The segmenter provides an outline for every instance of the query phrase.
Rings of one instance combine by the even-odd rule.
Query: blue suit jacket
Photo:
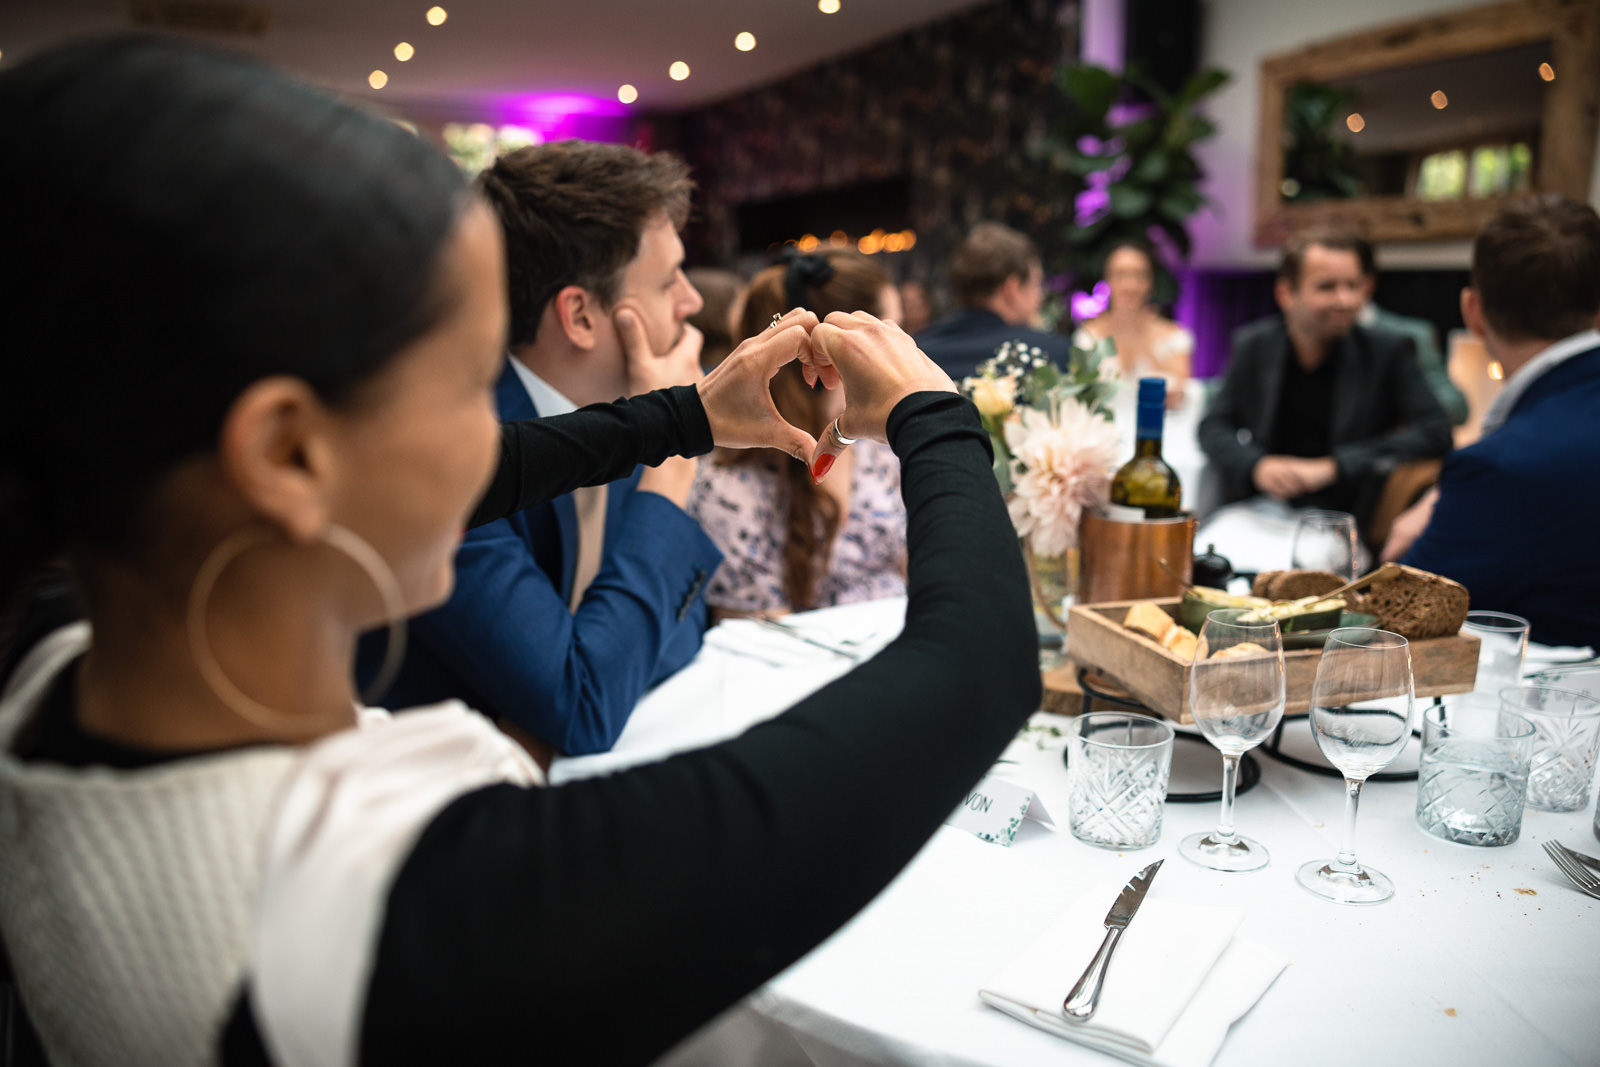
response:
[[[1071,353],[1070,339],[1065,336],[1008,324],[996,313],[985,308],[968,308],[960,311],[928,326],[915,336],[916,344],[959,384],[962,378],[972,376],[978,364],[992,357],[1002,343],[1019,340],[1042,349],[1058,366],[1067,367]]]
[[[1568,359],[1536,380],[1518,401],[1503,424],[1476,443],[1449,456],[1442,467],[1437,504],[1427,528],[1401,562],[1453,578],[1468,587],[1472,607],[1509,612],[1529,619],[1532,639],[1544,643],[1600,646],[1600,563],[1595,559],[1596,531],[1600,529],[1600,350],[1599,346]]]
[[[723,556],[688,514],[659,494],[635,491],[642,467],[629,477],[610,484],[604,554],[600,569],[575,612],[568,607],[578,540],[575,505],[569,495],[469,531],[455,559],[456,585],[448,603],[412,621],[408,651],[399,679],[382,702],[398,709],[455,697],[488,714],[507,719],[566,754],[586,754],[610,749],[643,692],[682,667],[698,652],[707,619],[702,591]],[[508,361],[496,389],[499,414],[508,421],[538,416],[525,388]],[[363,641],[361,664],[369,674],[381,659],[381,641]]]

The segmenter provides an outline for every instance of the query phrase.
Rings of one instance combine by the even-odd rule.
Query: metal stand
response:
[[[1343,772],[1330,765],[1312,763],[1281,751],[1281,743],[1284,727],[1292,720],[1309,720],[1309,712],[1285,714],[1271,736],[1259,746],[1259,751],[1281,763],[1316,775],[1339,779],[1344,777]],[[1366,781],[1393,782],[1417,781],[1418,771],[1403,772],[1378,772],[1369,776]],[[1412,736],[1420,739],[1420,731],[1412,730]],[[1435,705],[1441,702],[1439,697],[1433,697]]]
[[[1093,699],[1133,711],[1150,714],[1152,710],[1140,702],[1124,695],[1114,695],[1095,688],[1087,682],[1087,669],[1080,667],[1077,673],[1077,682],[1083,694],[1081,713],[1089,713]],[[1260,764],[1247,752],[1240,760],[1239,774],[1235,790],[1235,797],[1248,792],[1259,782],[1261,775]],[[1223,797],[1220,789],[1215,791],[1182,793],[1167,793],[1167,803],[1219,803]],[[1174,731],[1175,738],[1193,741],[1211,747],[1205,737]],[[1067,763],[1068,755],[1067,750],[1063,748],[1063,762]]]

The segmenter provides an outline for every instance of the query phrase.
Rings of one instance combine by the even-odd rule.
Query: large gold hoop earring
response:
[[[244,720],[271,732],[304,730],[304,719],[274,710],[246,695],[230,680],[214,657],[206,630],[206,615],[209,598],[222,571],[245,551],[280,536],[270,526],[260,525],[243,528],[221,541],[204,559],[192,585],[187,607],[187,634],[190,650],[201,675],[219,699]],[[400,587],[389,566],[369,543],[345,527],[330,523],[320,541],[344,553],[366,573],[383,600],[388,621],[388,639],[385,657],[378,673],[363,699],[369,701],[386,691],[400,669],[406,642],[405,609]]]

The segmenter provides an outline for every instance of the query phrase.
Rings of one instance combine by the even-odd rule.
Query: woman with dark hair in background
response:
[[[716,268],[694,267],[685,272],[690,283],[704,300],[701,309],[688,319],[688,323],[700,331],[703,339],[700,361],[703,369],[709,371],[719,364],[732,351],[740,337],[737,333],[743,310],[744,286],[737,274]]]
[[[1182,405],[1190,373],[1194,337],[1187,329],[1165,317],[1151,300],[1155,277],[1155,251],[1146,241],[1125,241],[1112,248],[1102,272],[1110,290],[1106,311],[1081,325],[1074,340],[1079,344],[1110,338],[1115,342],[1118,368],[1123,378],[1129,381],[1148,375],[1166,378],[1168,408]]]
[[[893,452],[884,445],[865,441],[846,449],[816,477],[773,450],[720,451],[701,464],[687,509],[726,556],[707,587],[706,602],[720,615],[795,611],[905,594],[905,511],[900,499],[900,466]],[[800,306],[818,315],[863,310],[890,320],[899,318],[898,294],[886,273],[865,256],[848,250],[811,254],[791,254],[789,261],[756,274],[746,291],[740,337],[759,335],[775,315]],[[839,393],[808,386],[798,363],[782,368],[771,382],[774,402],[785,420],[820,439],[847,400]]]
[[[1039,684],[1026,579],[974,412],[900,330],[866,317],[790,315],[698,383],[501,429],[491,406],[507,321],[499,229],[450,164],[408,133],[258,66],[161,39],[121,38],[68,46],[0,71],[0,130],[26,148],[0,157],[0,604],[13,597],[30,567],[64,553],[82,586],[89,617],[32,643],[0,688],[0,933],[27,1013],[54,1064],[643,1062],[653,1057],[818,944],[892,879],[1037,705]],[[441,601],[463,527],[668,456],[757,444],[810,458],[813,437],[778,420],[765,383],[796,354],[832,388],[848,383],[845,433],[890,442],[902,461],[913,552],[904,637],[855,671],[738,739],[609,777],[546,790],[538,769],[485,719],[453,702],[399,716],[359,712],[350,672],[358,633]],[[914,761],[891,758],[913,731],[925,738]]]

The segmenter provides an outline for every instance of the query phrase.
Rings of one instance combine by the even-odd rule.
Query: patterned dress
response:
[[[687,509],[726,557],[712,578],[705,598],[711,606],[742,612],[791,610],[783,587],[788,498],[787,480],[778,468],[759,462],[724,464],[714,456],[702,460]],[[853,446],[854,461],[849,510],[836,538],[826,571],[819,577],[816,607],[905,595],[905,509],[901,498],[899,460],[886,445],[864,440]]]

